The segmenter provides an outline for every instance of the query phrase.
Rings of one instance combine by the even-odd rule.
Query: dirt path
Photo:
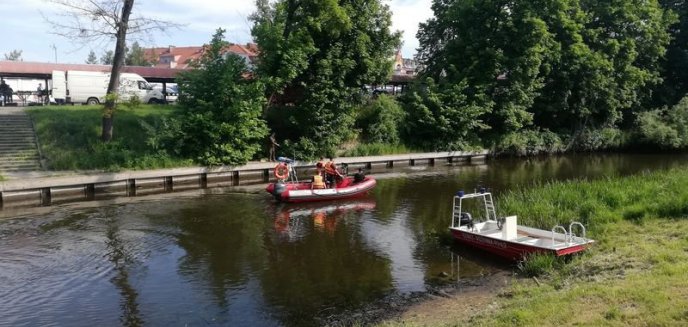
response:
[[[398,318],[387,320],[385,324],[405,324],[416,326],[461,325],[465,324],[473,317],[482,314],[487,314],[496,309],[496,301],[498,294],[516,278],[509,272],[500,272],[473,284],[454,289],[439,296],[431,296],[426,300],[411,306],[404,311]]]

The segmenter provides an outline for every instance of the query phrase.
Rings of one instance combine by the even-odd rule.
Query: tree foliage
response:
[[[361,109],[357,116],[356,126],[362,131],[362,139],[367,142],[372,143],[377,143],[394,145],[400,142],[399,130],[405,117],[405,113],[401,107],[393,97],[383,94],[365,104]]]
[[[103,111],[101,139],[105,142],[111,141],[113,136],[113,118],[117,105],[116,100],[120,77],[121,69],[125,62],[127,34],[146,34],[158,30],[164,30],[177,24],[152,18],[143,17],[133,14],[135,0],[102,0],[96,1],[74,0],[47,0],[62,9],[54,16],[66,18],[61,20],[46,17],[47,22],[52,26],[52,33],[80,43],[107,42],[115,41],[115,48],[111,62],[112,66]],[[110,61],[108,57],[105,58],[104,62]]]
[[[24,51],[16,49],[4,54],[4,59],[10,61],[22,61],[22,54],[23,52]]]
[[[662,7],[672,12],[677,18],[668,30],[671,36],[671,41],[667,48],[666,56],[662,62],[662,67],[661,71],[663,82],[661,86],[657,89],[653,104],[656,107],[667,106],[671,107],[680,101],[688,92],[688,2],[684,1],[668,0],[659,0]]]
[[[688,148],[688,97],[684,97],[679,103],[672,107],[666,107],[646,112],[640,113],[637,121],[639,135],[638,139],[641,144],[653,146],[672,150]]]
[[[96,64],[98,63],[98,59],[94,51],[92,49],[89,53],[87,58],[85,62],[87,64]]]
[[[152,62],[147,58],[146,59],[145,53],[143,48],[141,48],[138,42],[134,42],[127,50],[125,58],[125,65],[130,66],[151,66]]]
[[[104,65],[112,65],[112,64],[114,60],[114,51],[110,50],[106,50],[101,56],[100,59],[100,63]]]
[[[159,128],[151,129],[150,144],[182,157],[192,157],[200,163],[212,165],[225,164],[233,165],[246,163],[261,149],[260,145],[267,135],[266,123],[261,117],[263,107],[265,103],[264,93],[265,89],[260,81],[246,78],[248,68],[243,58],[232,54],[226,54],[223,50],[228,44],[224,39],[224,30],[218,29],[209,45],[205,46],[203,56],[193,64],[195,69],[181,73],[177,79],[180,91],[179,104],[181,114],[176,117],[164,120]]]
[[[416,86],[412,91],[405,95],[404,101],[406,110],[408,115],[403,133],[406,143],[416,148],[437,151],[466,149],[481,144],[477,138],[477,133],[490,128],[482,120],[485,113],[489,112],[492,105],[485,95],[478,92],[471,96],[467,95],[468,83],[464,81],[457,84],[438,84],[431,78],[427,78],[421,86]]]
[[[421,25],[418,34],[420,45],[418,58],[424,68],[422,75],[438,80],[448,88],[465,85],[456,89],[468,97],[485,97],[485,106],[492,110],[483,110],[483,121],[491,127],[487,135],[498,138],[532,125],[566,135],[573,141],[587,129],[606,128],[619,123],[626,112],[637,109],[649,99],[651,87],[660,82],[659,64],[669,42],[668,26],[673,22],[673,16],[664,11],[656,1],[621,0],[609,1],[585,0],[542,0],[524,1],[502,0],[461,1],[435,0],[432,7],[436,16]]]
[[[287,151],[296,153],[302,157],[312,157],[320,153],[332,153],[340,143],[350,136],[354,121],[354,108],[361,103],[361,88],[367,84],[379,84],[387,79],[391,71],[391,58],[400,41],[400,34],[391,32],[391,13],[388,7],[378,0],[279,0],[271,4],[268,0],[257,0],[257,12],[251,17],[254,23],[252,34],[260,49],[256,74],[266,82],[269,101],[268,113],[278,134],[287,139],[284,143]]]

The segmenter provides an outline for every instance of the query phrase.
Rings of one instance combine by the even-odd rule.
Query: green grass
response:
[[[93,169],[114,171],[124,169],[150,169],[187,166],[193,163],[189,160],[173,158],[163,153],[157,153],[146,144],[147,135],[140,124],[141,120],[149,122],[158,117],[170,114],[175,110],[175,106],[142,105],[134,109],[127,109],[126,106],[120,105],[114,117],[113,140],[107,144],[100,141],[102,117],[101,112],[102,106],[51,106],[32,109],[28,111],[34,122],[42,152],[47,159],[48,168],[55,170],[86,170]]]
[[[646,219],[657,218],[682,218],[688,216],[688,182],[688,173],[685,169],[645,173],[623,178],[613,177],[594,181],[556,182],[511,191],[497,200],[499,213],[519,215],[519,223],[549,230],[556,224],[567,226],[571,220],[580,221],[593,233],[603,226],[623,220],[641,223]]]
[[[555,224],[567,224],[571,220],[581,220],[589,227],[588,236],[596,240],[595,245],[585,254],[574,257],[567,263],[540,256],[521,264],[521,271],[525,276],[542,275],[537,283],[528,278],[515,278],[512,286],[504,288],[495,300],[495,304],[472,316],[458,318],[454,317],[432,325],[445,326],[467,325],[476,326],[669,326],[688,325],[688,205],[688,168],[684,168],[592,181],[554,182],[525,189],[516,190],[500,197],[497,202],[504,213],[517,214],[523,224],[549,229]],[[423,322],[403,321],[399,322],[385,322],[380,326],[415,326]]]
[[[342,153],[341,156],[346,157],[369,156],[383,155],[400,154],[404,154],[408,153],[417,152],[407,148],[404,144],[395,145],[391,144],[375,143],[369,144],[358,144],[353,148]]]

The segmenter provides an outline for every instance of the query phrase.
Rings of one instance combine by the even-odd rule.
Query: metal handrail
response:
[[[569,243],[569,234],[564,227],[560,225],[557,225],[552,228],[552,245],[556,244],[555,243],[555,238],[556,230],[559,229],[563,230],[565,236],[565,240],[564,242],[567,246]]]
[[[579,222],[574,221],[572,222],[571,222],[569,227],[570,235],[571,242],[573,242],[573,238],[575,235],[573,232],[573,226],[580,226],[580,227],[582,230],[582,237],[579,237],[583,239],[583,243],[587,243],[586,232],[586,230],[583,224]]]

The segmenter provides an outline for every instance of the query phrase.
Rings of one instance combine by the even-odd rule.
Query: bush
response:
[[[616,128],[608,127],[597,129],[587,129],[580,134],[574,143],[574,149],[582,151],[586,151],[609,150],[618,149],[624,146],[626,142],[622,131]]]
[[[375,143],[394,144],[398,144],[400,140],[399,133],[399,127],[404,118],[404,112],[394,98],[390,96],[382,94],[369,102],[361,108],[357,118],[356,127],[362,131],[362,138],[364,142]]]
[[[496,154],[504,154],[520,156],[535,155],[546,153],[558,153],[564,151],[564,144],[558,135],[548,130],[521,130],[523,131],[513,132],[503,136],[496,146],[494,150]]]
[[[263,105],[265,101],[263,84],[256,80],[245,79],[244,74],[249,70],[243,58],[233,55],[224,56],[222,52],[228,43],[224,41],[223,30],[219,29],[213,37],[211,44],[207,46],[202,58],[193,64],[195,69],[178,74],[180,93],[178,105],[182,114],[161,120],[156,125],[147,127],[149,136],[148,143],[157,149],[173,153],[181,157],[191,157],[201,164],[216,165],[222,164],[233,165],[244,164],[259,152],[268,132],[265,121],[261,118]]]
[[[637,125],[637,137],[640,144],[651,145],[664,149],[685,149],[688,145],[688,97],[684,97],[680,102],[670,109],[664,108],[638,114]]]
[[[142,104],[141,100],[139,96],[135,94],[132,94],[127,100],[122,102],[123,106],[128,110],[134,110],[140,108]]]
[[[489,128],[481,118],[492,110],[492,103],[484,94],[471,89],[466,81],[453,85],[437,85],[432,78],[428,78],[421,84],[416,85],[402,97],[407,116],[403,125],[402,136],[406,144],[423,150],[440,151],[464,150],[480,144],[478,133]]]

